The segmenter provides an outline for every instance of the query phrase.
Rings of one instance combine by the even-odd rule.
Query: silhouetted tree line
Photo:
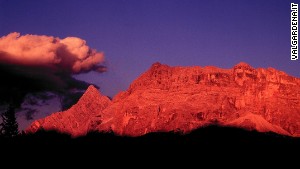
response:
[[[43,147],[51,145],[63,145],[70,146],[74,145],[79,146],[85,145],[90,146],[96,145],[102,148],[108,147],[104,145],[130,146],[145,145],[171,146],[178,145],[195,145],[203,148],[205,145],[221,147],[227,147],[239,145],[246,146],[263,145],[263,147],[284,145],[300,147],[300,138],[294,138],[292,137],[279,135],[271,132],[267,133],[262,133],[254,131],[248,131],[243,129],[230,127],[222,127],[214,125],[201,128],[184,135],[179,132],[165,132],[149,133],[145,135],[137,137],[118,136],[111,132],[107,133],[91,132],[85,136],[74,138],[67,134],[59,133],[55,131],[48,131],[40,130],[35,133],[27,134],[20,134],[6,143],[11,144],[18,143],[18,145],[39,145]],[[5,139],[1,141],[5,142]]]
[[[15,110],[14,106],[11,104],[9,104],[7,110],[3,111],[5,112],[1,114],[2,122],[0,125],[0,134],[2,137],[6,137],[9,138],[17,136],[19,133],[18,128],[18,124],[16,119]]]

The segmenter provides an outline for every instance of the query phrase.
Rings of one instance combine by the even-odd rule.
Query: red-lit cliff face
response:
[[[31,125],[27,130],[27,132],[35,132],[40,129],[49,130],[54,130],[58,131],[62,133],[66,133],[70,134],[75,137],[85,135],[89,131],[96,126],[101,123],[101,113],[105,108],[111,104],[110,99],[105,96],[102,96],[98,90],[94,86],[90,86],[83,95],[80,99],[77,104],[74,105],[69,109],[63,112],[54,113],[47,117],[46,118],[34,121]]]
[[[208,124],[217,124],[225,126],[232,126],[244,128],[250,130],[257,130],[263,132],[272,131],[281,134],[295,136],[300,136],[300,79],[289,76],[283,72],[271,68],[265,69],[255,69],[245,63],[241,63],[235,66],[231,69],[222,69],[215,67],[172,67],[158,63],[154,63],[151,68],[132,83],[127,91],[118,94],[111,103],[106,99],[94,99],[95,97],[91,96],[84,102],[80,101],[69,110],[65,112],[59,113],[61,118],[46,122],[52,116],[59,116],[55,114],[42,120],[33,123],[30,128],[34,128],[55,129],[73,134],[78,129],[82,135],[89,130],[107,131],[111,130],[120,135],[139,136],[150,132],[163,131],[180,131],[187,132]],[[67,117],[77,113],[76,117],[85,112],[78,109],[70,110],[74,107],[83,107],[87,108],[90,112],[85,121],[72,130],[69,125],[73,123],[72,119]],[[94,108],[88,108],[90,103]],[[68,125],[64,128],[57,126]],[[96,91],[93,94],[99,95]],[[99,108],[100,105],[107,105]],[[67,119],[68,123],[64,123]]]

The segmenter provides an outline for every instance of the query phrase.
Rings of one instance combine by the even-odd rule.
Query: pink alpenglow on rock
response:
[[[111,101],[106,97],[100,95],[95,88],[90,87],[82,97],[79,102],[70,109],[64,112],[56,113],[46,118],[33,122],[27,131],[33,132],[41,128],[48,130],[51,129],[66,133],[70,133],[74,136],[83,135],[90,131],[112,131],[118,135],[131,136],[140,136],[152,132],[158,132],[179,131],[186,133],[198,128],[211,124],[216,124],[222,126],[231,126],[251,130],[256,130],[260,132],[273,132],[284,135],[300,137],[300,79],[290,76],[283,72],[270,68],[265,69],[261,68],[256,69],[245,63],[240,63],[236,65],[231,69],[223,69],[211,66],[205,67],[193,66],[195,67],[172,67],[158,63],[154,63],[151,68],[135,80],[126,91],[121,92]]]
[[[79,136],[86,135],[89,130],[90,132],[93,126],[101,123],[101,114],[104,109],[112,103],[109,98],[100,94],[98,90],[93,86],[89,86],[86,91],[80,99],[77,104],[76,104],[69,109],[63,112],[54,113],[47,117],[33,122],[26,132],[35,132],[40,129],[49,130],[55,130],[64,133],[70,134],[74,137]]]

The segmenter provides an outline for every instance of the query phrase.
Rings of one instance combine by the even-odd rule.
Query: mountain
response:
[[[272,68],[265,69],[261,68],[255,69],[246,63],[241,62],[230,69],[223,69],[211,66],[203,67],[196,66],[192,67],[172,67],[158,63],[154,63],[149,70],[144,73],[131,84],[128,90],[121,92],[110,101],[107,97],[101,96],[97,90],[91,85],[76,105],[64,112],[55,113],[50,116],[32,123],[26,132],[34,132],[41,128],[47,130],[51,129],[66,133],[70,133],[74,136],[83,135],[90,131],[112,131],[118,135],[137,136],[152,132],[159,132],[178,131],[186,133],[198,128],[212,124],[224,126],[243,128],[249,130],[256,130],[262,132],[273,132],[284,135],[300,137],[300,79],[290,76],[283,72]]]
[[[35,132],[40,129],[49,130],[55,130],[59,132],[64,133],[70,134],[75,137],[84,135],[94,127],[92,126],[102,122],[98,120],[101,115],[102,111],[112,103],[109,98],[100,94],[100,92],[93,86],[89,86],[85,93],[83,95],[78,102],[69,109],[63,112],[54,113],[47,117],[46,118],[34,121],[26,131],[31,133]]]

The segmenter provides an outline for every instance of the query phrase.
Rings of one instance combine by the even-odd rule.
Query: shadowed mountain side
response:
[[[261,145],[265,146],[284,145],[300,145],[300,139],[287,136],[283,136],[272,132],[264,133],[253,131],[248,131],[243,129],[232,127],[222,127],[213,125],[200,128],[195,130],[190,133],[183,135],[182,133],[174,132],[161,132],[151,133],[137,137],[127,137],[114,135],[113,133],[101,133],[95,132],[89,133],[85,136],[74,138],[67,134],[61,134],[55,131],[44,131],[40,130],[35,133],[23,135],[21,135],[12,140],[1,139],[2,145],[5,141],[7,144],[34,145],[70,145],[68,146],[77,145],[97,145],[101,146],[108,145],[127,146],[146,145],[162,145],[166,146],[177,145],[198,145],[202,147],[206,145],[217,146],[236,145]]]
[[[140,167],[141,162],[150,166],[178,166],[178,165],[195,167],[195,164],[207,164],[215,167],[215,161],[222,166],[234,166],[241,167],[240,163],[250,165],[259,165],[266,164],[266,166],[282,164],[292,166],[297,163],[300,144],[300,139],[294,137],[284,136],[273,133],[264,133],[237,128],[229,127],[208,126],[203,128],[197,129],[185,135],[181,133],[171,132],[167,132],[149,133],[145,135],[137,137],[116,136],[112,133],[101,133],[95,132],[89,133],[85,136],[74,138],[67,134],[60,134],[55,131],[39,131],[33,134],[21,135],[13,139],[6,140],[0,138],[1,154],[9,160],[12,156],[9,154],[18,152],[17,156],[23,160],[26,159],[24,163],[32,166],[34,160],[45,161],[45,165],[51,159],[50,165],[61,166],[61,164],[65,164],[69,166],[82,164],[84,166],[93,166],[101,164],[116,165],[119,163],[128,162],[124,165],[130,167],[135,166]]]

